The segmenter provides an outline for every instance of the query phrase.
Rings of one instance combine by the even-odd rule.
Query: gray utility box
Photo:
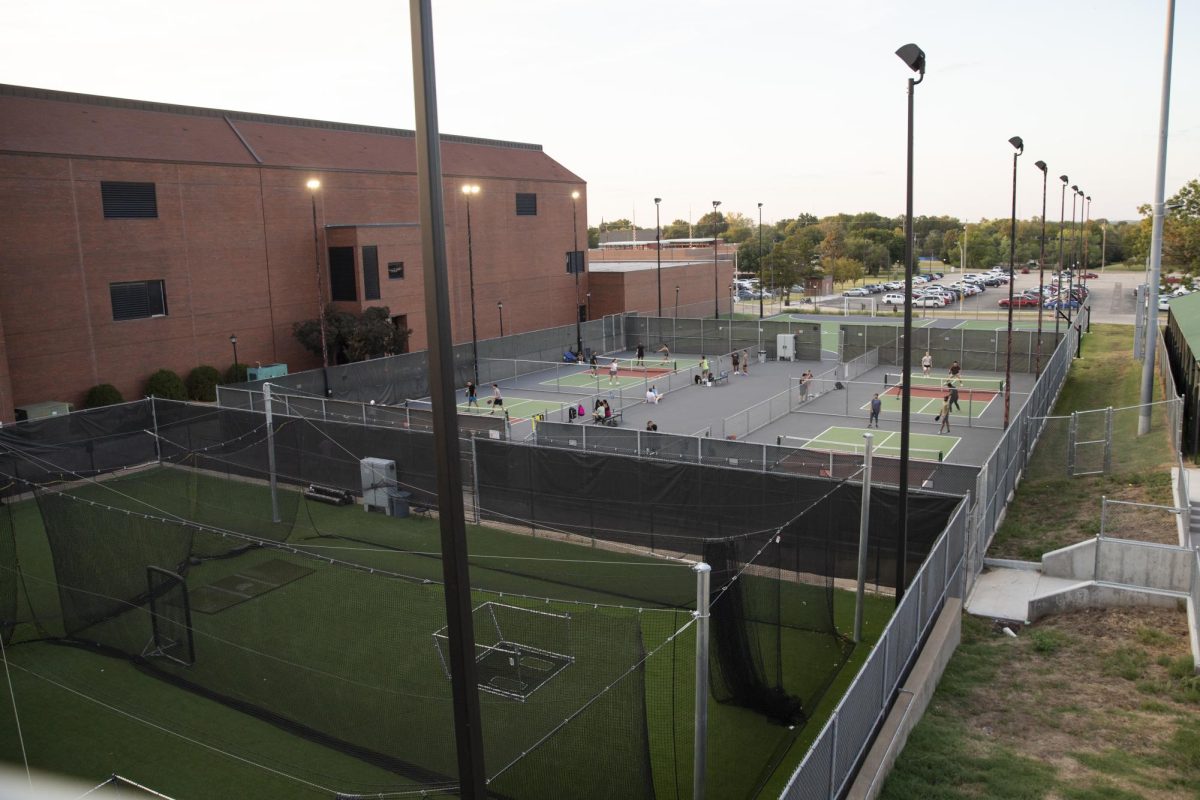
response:
[[[397,473],[395,460],[376,458],[365,458],[360,461],[360,472],[363,497],[363,506],[365,511],[378,511],[386,513],[389,511],[389,491],[397,488]]]
[[[777,334],[776,350],[777,352],[777,360],[782,361],[794,361],[796,350],[796,339],[795,334]]]

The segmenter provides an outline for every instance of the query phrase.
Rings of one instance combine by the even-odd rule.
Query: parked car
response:
[[[884,284],[885,288],[892,291],[899,290],[903,290],[905,285],[903,281],[892,281]]]
[[[1160,296],[1158,302],[1158,311],[1169,311],[1169,305],[1171,297],[1167,296]]]
[[[905,302],[905,298],[903,294],[899,293],[886,293],[882,299],[882,303],[886,305],[903,305]]]
[[[1013,307],[1017,308],[1030,306],[1035,307],[1041,303],[1037,297],[1022,295],[1013,297],[1012,302]],[[1007,307],[1011,304],[1008,298],[1002,298],[998,304],[1001,307]]]
[[[856,287],[851,289],[843,291],[842,295],[845,297],[865,297],[871,294],[865,287]]]
[[[930,307],[939,308],[944,307],[946,303],[943,298],[932,296],[922,296],[914,299],[914,307]]]
[[[1091,280],[1098,279],[1099,275],[1095,273],[1089,272],[1084,272],[1080,277],[1085,280]]]
[[[1069,308],[1076,309],[1080,307],[1079,301],[1074,299],[1064,299],[1057,298],[1047,301],[1044,305],[1044,307],[1050,309]]]
[[[872,294],[879,294],[885,292],[884,286],[880,284],[868,284],[862,287]]]

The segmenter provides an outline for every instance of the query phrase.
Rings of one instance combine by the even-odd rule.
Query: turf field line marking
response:
[[[942,453],[942,461],[946,460],[961,441],[963,439],[960,437],[951,437],[954,439],[954,443],[948,449],[938,451]]]

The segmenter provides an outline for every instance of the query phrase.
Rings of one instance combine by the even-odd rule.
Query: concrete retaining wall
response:
[[[920,720],[932,697],[947,664],[961,640],[962,599],[948,597],[918,658],[865,758],[846,796],[848,800],[873,800],[878,797],[889,774],[910,733]]]
[[[1183,595],[1155,590],[1088,581],[1052,594],[1031,599],[1028,604],[1028,618],[1031,622],[1052,614],[1064,613],[1089,608],[1108,608],[1122,606],[1146,606],[1174,608],[1187,600]]]
[[[1192,577],[1191,550],[1174,546],[1105,538],[1098,538],[1044,554],[1042,564],[1044,574],[1051,577],[1119,584],[1175,592],[1190,592]]]

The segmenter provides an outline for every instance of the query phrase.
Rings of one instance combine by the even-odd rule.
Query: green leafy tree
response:
[[[587,231],[588,249],[595,249],[599,247],[600,241],[600,231],[598,227],[589,227]]]
[[[864,266],[862,262],[852,258],[844,257],[840,257],[830,261],[830,270],[835,282],[843,283],[861,280],[865,273]]]
[[[728,226],[723,238],[730,243],[741,243],[749,240],[756,234],[757,222],[749,217],[738,212],[729,212],[724,216]]]
[[[404,352],[411,329],[399,329],[391,322],[390,311],[387,307],[368,307],[361,316],[327,308],[324,317],[327,342],[331,363],[343,363]],[[315,319],[294,323],[293,335],[305,349],[317,356],[321,356],[320,327]]]
[[[729,224],[724,215],[719,211],[713,211],[702,216],[695,225],[695,236],[704,238],[718,236],[722,236],[729,230]]]
[[[689,238],[691,234],[691,227],[686,220],[678,219],[663,226],[662,238],[667,239],[678,239]]]
[[[1170,208],[1164,221],[1163,242],[1164,260],[1168,260],[1171,265],[1192,274],[1200,273],[1200,180],[1193,179],[1186,184],[1166,202]]]
[[[212,402],[216,400],[216,388],[221,382],[219,373],[213,366],[201,365],[191,370],[185,382],[189,398],[195,401]]]
[[[84,408],[95,408],[122,403],[124,400],[122,394],[111,384],[105,383],[91,387],[86,395],[84,403]]]
[[[149,376],[144,388],[144,395],[164,399],[185,401],[189,398],[184,382],[176,372],[166,369],[162,369]]]

